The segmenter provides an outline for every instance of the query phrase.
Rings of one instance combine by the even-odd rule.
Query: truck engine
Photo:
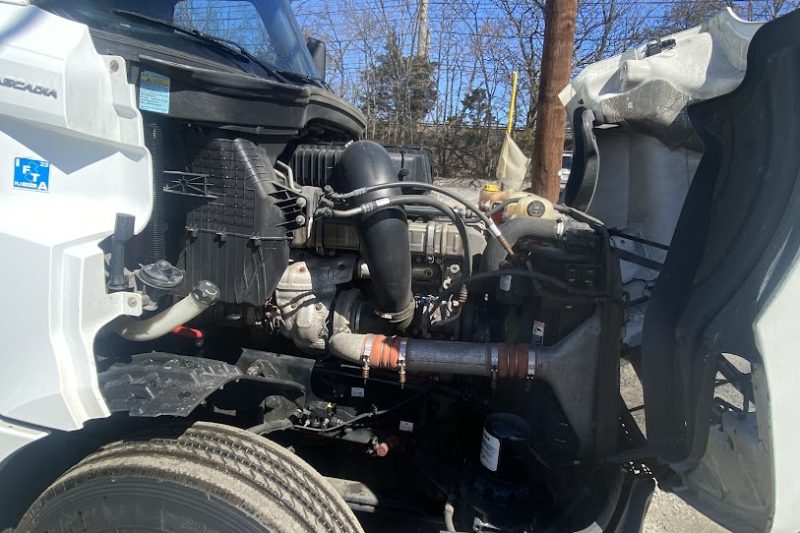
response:
[[[373,511],[389,497],[389,509],[436,516],[446,503],[449,520],[470,527],[522,531],[549,516],[561,490],[566,498],[582,470],[618,447],[618,345],[622,321],[619,273],[602,226],[581,214],[526,193],[483,192],[479,205],[430,183],[430,163],[424,151],[388,149],[372,142],[301,144],[274,160],[256,140],[176,123],[153,125],[148,136],[158,176],[153,217],[144,233],[134,238],[124,234],[126,215],[118,216],[118,232],[108,241],[109,287],[142,293],[146,317],[119,319],[97,341],[107,369],[101,376],[110,404],[129,402],[130,383],[145,386],[151,367],[221,360],[268,387],[269,394],[244,410],[227,388],[217,391],[198,409],[235,419],[237,424],[288,445],[332,479],[358,479],[360,490],[341,481],[345,498],[356,510]],[[560,487],[549,486],[557,465],[567,465]],[[192,400],[191,386],[176,393]],[[119,357],[132,356],[137,371]],[[142,341],[155,353],[142,353]]]
[[[174,3],[45,1],[4,9],[32,25],[13,49],[26,51],[19,64],[53,64],[65,82],[48,94],[24,94],[33,103],[10,108],[33,134],[4,136],[6,151],[49,170],[46,191],[3,189],[6,249],[27,243],[18,260],[43,270],[37,311],[5,321],[6,338],[27,339],[39,319],[44,343],[18,371],[19,381],[37,379],[42,393],[20,389],[4,398],[3,417],[54,430],[43,442],[57,442],[63,464],[0,505],[0,517],[20,532],[64,530],[57,484],[85,474],[88,484],[108,480],[104,493],[122,494],[97,513],[98,499],[88,493],[73,524],[125,515],[138,498],[153,498],[136,509],[183,501],[169,483],[215,461],[213,480],[182,477],[176,486],[201,484],[194,514],[206,511],[207,495],[222,491],[219,475],[258,490],[229,489],[229,512],[270,513],[278,531],[578,531],[632,496],[637,481],[624,450],[642,447],[641,437],[619,395],[619,363],[625,304],[618,259],[605,226],[589,215],[526,192],[442,186],[435,182],[431,155],[423,148],[387,147],[362,139],[367,121],[358,109],[330,92],[284,1],[255,1],[275,49],[272,66],[235,43],[179,25]],[[179,460],[174,467],[142,471],[151,488],[123,490],[127,472]],[[47,56],[64,55],[60,63],[41,61],[40,44],[52,33],[70,37],[71,48],[52,42]],[[256,531],[211,511],[205,519],[228,531]],[[44,216],[33,229],[15,223],[28,208]],[[115,453],[129,461],[127,470],[100,470]],[[135,511],[130,531],[138,531],[152,513]],[[31,114],[44,101],[50,114]],[[30,147],[20,144],[28,137],[40,139]],[[8,373],[3,386],[17,387]],[[42,248],[55,259],[40,260]]]

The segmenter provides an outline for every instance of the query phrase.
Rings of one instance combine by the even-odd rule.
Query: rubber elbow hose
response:
[[[407,218],[404,209],[400,206],[387,205],[359,216],[357,226],[363,257],[369,268],[374,289],[378,315],[396,326],[401,331],[409,326],[413,317],[415,305],[411,288],[412,279],[411,260]],[[370,141],[360,141],[351,144],[344,150],[338,163],[335,187],[341,191],[349,191],[377,184],[400,182],[389,154],[382,146]],[[377,191],[360,196],[353,201],[355,206],[403,195],[401,189],[394,188]]]

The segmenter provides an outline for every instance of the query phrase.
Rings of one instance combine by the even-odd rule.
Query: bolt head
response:
[[[116,72],[120,69],[120,64],[118,60],[115,59],[110,61],[109,66],[111,72]]]

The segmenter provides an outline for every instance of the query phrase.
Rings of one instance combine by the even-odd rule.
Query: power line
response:
[[[381,3],[381,5],[366,5],[348,8],[326,9],[322,11],[307,11],[302,9],[297,11],[298,16],[348,15],[359,12],[387,13],[402,8],[412,9],[417,7],[417,1],[406,1],[397,3]],[[746,5],[750,3],[765,5],[773,5],[775,0],[726,0],[722,2],[718,0],[633,0],[628,4],[643,6],[666,6],[687,5],[693,3],[705,3],[713,5],[722,3]],[[589,6],[609,6],[608,0],[585,0],[578,3],[580,9]],[[428,0],[428,7],[451,7],[460,2],[444,0]],[[536,8],[531,2],[520,1],[516,2],[507,2],[506,5],[512,8]],[[472,4],[479,7],[486,4],[479,1]],[[496,9],[498,9],[496,5],[492,5]]]

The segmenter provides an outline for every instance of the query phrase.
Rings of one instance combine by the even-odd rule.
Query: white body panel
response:
[[[800,299],[800,260],[795,260],[783,285],[762,312],[754,326],[755,335],[760,353],[765,354],[763,372],[768,389],[759,391],[764,396],[769,409],[769,419],[759,422],[769,426],[768,431],[772,438],[770,449],[773,469],[772,490],[774,501],[774,512],[772,520],[772,531],[783,533],[796,533],[800,528],[800,486],[797,481],[797,476],[800,471],[800,452],[798,446],[800,439],[800,427],[798,423],[800,412],[800,389],[797,385],[797,354],[800,343],[800,330],[797,326],[797,303]],[[760,452],[766,453],[762,442]]]
[[[152,173],[149,153],[144,146],[142,119],[136,107],[135,89],[127,83],[124,61],[99,55],[94,48],[87,28],[34,7],[0,4],[0,74],[0,178],[0,287],[5,305],[0,310],[0,366],[0,416],[48,428],[74,431],[89,419],[108,416],[108,411],[98,389],[93,350],[94,338],[100,327],[123,314],[141,314],[140,297],[122,293],[106,295],[104,257],[98,243],[112,233],[117,212],[135,215],[137,233],[147,224],[152,206]],[[49,162],[48,192],[18,188],[16,176],[17,157]],[[47,94],[37,94],[26,87],[45,87]]]

